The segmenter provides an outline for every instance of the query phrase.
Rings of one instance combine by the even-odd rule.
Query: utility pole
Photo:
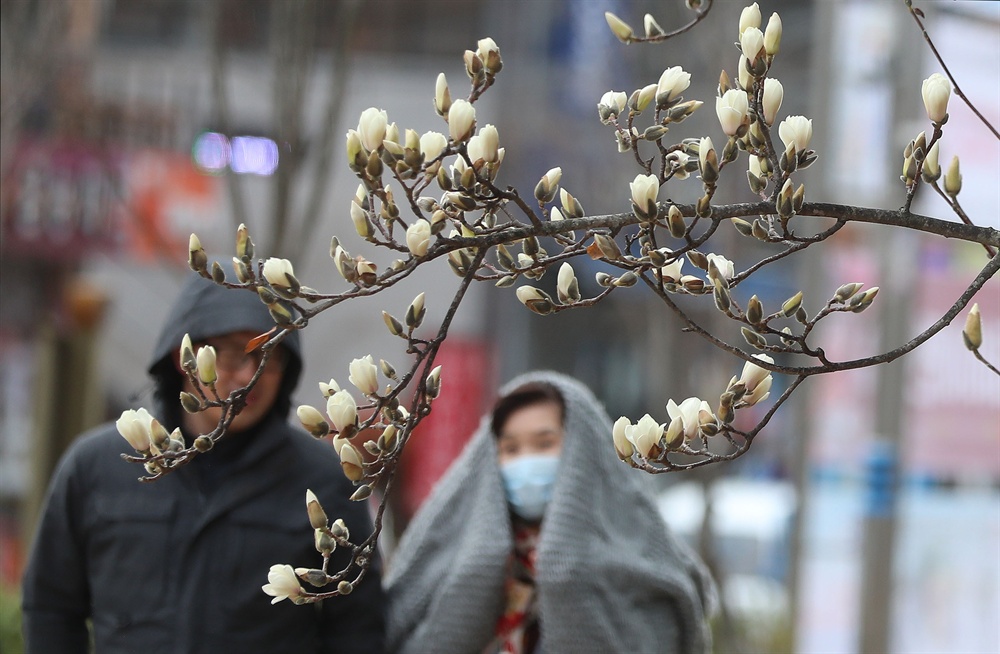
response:
[[[858,652],[891,652],[895,547],[898,517],[901,453],[904,449],[903,418],[905,399],[907,358],[877,367],[875,431],[866,465],[866,496],[864,505],[860,620]],[[888,349],[906,340],[909,328],[919,248],[919,239],[910,233],[896,233],[888,240],[878,244],[879,274],[884,291],[880,296],[880,349]],[[890,67],[892,84],[889,114],[891,128],[895,130],[888,142],[891,149],[903,139],[917,136],[900,130],[918,115],[913,103],[919,104],[920,57],[902,57],[899,45],[908,39],[898,37],[895,42]],[[900,154],[888,157],[891,167],[885,174],[886,186],[898,188],[897,171]],[[893,12],[897,35],[905,30],[906,12]],[[886,197],[886,204],[897,200]]]

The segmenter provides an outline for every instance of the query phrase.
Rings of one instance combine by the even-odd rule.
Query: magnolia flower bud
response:
[[[767,53],[764,46],[764,35],[758,27],[747,27],[742,33],[740,37],[741,51],[750,63],[752,68],[760,56]]]
[[[765,30],[764,35],[764,45],[767,56],[772,57],[779,53],[782,33],[782,23],[778,13],[772,13]]]
[[[274,597],[271,603],[274,604],[282,600],[287,599],[294,601],[302,595],[303,591],[292,567],[286,564],[280,565],[272,565],[268,574],[268,583],[262,586],[263,592]]]
[[[383,110],[371,107],[362,112],[358,125],[357,132],[362,145],[367,152],[374,152],[381,148],[383,141],[386,137],[388,122],[387,113]]]
[[[350,208],[350,215],[356,231],[361,238],[369,239],[373,233],[373,226],[366,211],[360,206],[352,200]]]
[[[639,456],[646,458],[659,455],[659,443],[663,435],[664,426],[658,423],[647,413],[634,425],[624,426],[625,437],[634,447]]]
[[[516,295],[519,301],[523,304],[530,310],[541,315],[546,315],[554,310],[554,304],[551,298],[544,292],[534,287],[527,285],[519,287],[516,291]]]
[[[414,299],[408,307],[405,317],[405,322],[409,329],[416,329],[422,322],[426,313],[425,300],[425,293],[421,292]]]
[[[718,181],[719,175],[719,168],[718,157],[712,141],[710,137],[705,137],[701,139],[699,147],[699,164],[702,180],[707,184],[713,184]],[[671,230],[672,235],[678,236]]]
[[[764,85],[762,101],[763,117],[765,124],[772,126],[782,102],[783,98],[783,85],[776,79],[768,78],[764,80]]]
[[[671,263],[664,266],[659,269],[659,275],[664,283],[676,283],[681,279],[682,275],[681,271],[685,260],[678,258]]]
[[[311,434],[318,438],[324,438],[329,432],[329,425],[318,410],[311,406],[307,405],[302,405],[297,408],[296,414],[304,428]]]
[[[429,131],[421,135],[419,143],[420,151],[426,161],[430,161],[436,159],[444,151],[447,146],[447,138],[439,132],[433,131]]]
[[[243,284],[247,284],[253,281],[253,278],[250,267],[240,259],[236,257],[233,257],[233,268],[239,282]]]
[[[571,304],[579,301],[581,297],[579,289],[578,282],[572,267],[568,262],[563,262],[558,272],[557,289],[557,296],[559,301],[564,304]]]
[[[328,518],[319,501],[313,491],[307,489],[306,496],[307,511],[311,526],[317,530],[326,529],[328,522]]]
[[[478,142],[480,151],[477,157],[473,157],[471,152],[472,148],[471,141],[469,146],[470,154],[470,158],[475,162],[479,157],[489,163],[494,163],[498,161],[498,132],[495,126],[488,124],[477,134]]]
[[[655,99],[658,108],[666,108],[678,102],[684,90],[686,90],[690,84],[691,75],[678,65],[665,70],[661,75],[658,82]]]
[[[706,264],[704,267],[709,273],[709,277],[714,283],[718,280],[729,280],[733,278],[735,274],[735,267],[734,262],[721,255],[711,253],[705,256]],[[697,251],[692,251],[688,254],[694,264],[695,260],[691,255]]]
[[[263,266],[263,275],[270,285],[277,291],[293,295],[299,292],[300,285],[294,274],[292,264],[288,259],[272,258],[266,260]]]
[[[754,3],[744,8],[741,13],[739,24],[739,33],[741,37],[747,28],[752,27],[759,28],[761,23],[761,14],[759,8],[758,3]]]
[[[352,129],[347,131],[346,140],[346,149],[348,164],[352,171],[359,172],[365,168],[367,160],[359,133]]]
[[[342,390],[336,380],[331,378],[328,382],[318,382],[319,389],[322,396],[327,399],[335,393]]]
[[[738,89],[731,89],[722,96],[716,99],[716,112],[723,130],[728,136],[736,136],[747,117],[748,111],[748,101],[746,92]]]
[[[451,106],[451,99],[448,85],[445,74],[442,72],[437,76],[435,90],[434,107],[439,116],[446,116]]]
[[[207,255],[199,239],[196,234],[192,233],[189,238],[189,267],[194,271],[202,275],[203,277],[208,275],[207,271],[208,259]]]
[[[632,426],[628,418],[622,416],[614,423],[612,435],[614,447],[619,458],[623,461],[629,460],[633,455],[635,450],[631,442],[626,438],[626,430]]]
[[[931,146],[924,160],[921,175],[925,182],[930,183],[937,181],[941,175],[941,171],[939,163],[939,148],[940,140]]]
[[[655,98],[657,93],[658,84],[650,84],[638,90],[638,92],[635,96],[635,101],[632,108],[636,113],[640,113],[646,109]]]
[[[657,22],[652,15],[647,13],[644,17],[644,31],[647,38],[657,37],[666,34],[662,28]]]
[[[337,540],[350,540],[350,532],[343,520],[344,519],[337,518],[330,526],[330,530],[332,534]]]
[[[958,156],[954,156],[945,175],[944,184],[944,189],[946,194],[954,198],[959,194],[962,186],[962,177],[960,171],[959,160]]]
[[[923,101],[928,118],[934,123],[941,124],[946,120],[948,115],[947,111],[951,90],[951,86],[947,78],[939,73],[934,73],[923,81],[921,91]]]
[[[634,214],[642,220],[649,221],[655,220],[658,211],[656,200],[659,188],[659,181],[656,176],[639,174],[630,185]]]
[[[605,18],[613,34],[621,41],[628,44],[632,39],[634,34],[631,27],[611,12],[605,12]]]
[[[196,357],[197,367],[199,379],[203,384],[210,385],[214,384],[217,380],[216,361],[216,353],[214,347],[210,346],[203,346],[198,349]]]
[[[812,137],[812,120],[808,119],[803,116],[789,116],[779,124],[778,132],[780,137],[786,148],[793,147],[799,152],[803,152],[807,149]]]
[[[476,111],[472,104],[465,100],[460,99],[453,102],[448,112],[449,133],[451,138],[456,144],[465,141],[472,136],[475,130]]]
[[[627,99],[625,92],[607,91],[601,98],[598,104],[599,116],[602,123],[608,124],[611,118],[615,118],[624,111],[626,107]]]
[[[494,39],[487,37],[478,41],[477,46],[477,55],[482,61],[488,73],[494,75],[498,73],[502,68],[502,62],[500,58],[499,49]]]
[[[188,372],[192,372],[196,369],[197,365],[191,339],[189,334],[185,333],[182,339],[179,358],[182,370]]]
[[[560,200],[562,207],[562,212],[570,218],[576,218],[583,217],[585,213],[580,201],[564,189],[560,189]],[[553,217],[552,220],[557,219]]]
[[[364,477],[364,471],[362,459],[360,453],[354,445],[349,442],[345,442],[340,450],[341,466],[346,477],[353,482],[360,482]]]
[[[137,452],[146,453],[150,450],[150,428],[153,418],[143,407],[137,410],[124,410],[116,422],[116,429]]]
[[[426,220],[421,218],[417,220],[407,228],[405,240],[408,248],[412,255],[418,257],[424,256],[429,249],[431,237],[431,224]]]
[[[372,395],[377,393],[379,387],[377,377],[378,370],[374,363],[371,355],[367,355],[361,358],[353,359],[349,366],[349,381],[353,384],[365,395]]]
[[[702,407],[703,400],[694,396],[686,399],[678,406],[672,399],[668,400],[666,408],[671,420],[679,419],[681,430],[686,439],[694,438],[698,433],[700,426],[698,414]]]
[[[341,390],[332,394],[327,401],[327,412],[334,427],[340,432],[355,426],[357,415],[357,405],[353,397],[349,391]]]
[[[561,167],[555,167],[546,172],[536,186],[534,194],[539,203],[544,203],[551,202],[554,198],[558,191],[562,173]]]
[[[963,340],[967,348],[972,351],[978,350],[981,346],[983,341],[982,334],[982,323],[978,303],[975,303],[967,315],[965,326],[963,330]]]
[[[748,302],[746,310],[746,320],[752,324],[757,324],[761,322],[763,318],[763,306],[757,295],[753,295]]]
[[[202,408],[200,399],[195,395],[189,392],[181,391],[179,395],[179,400],[182,407],[187,413],[198,413]]]
[[[784,317],[791,317],[796,313],[802,304],[803,292],[799,291],[793,296],[786,300],[782,305],[781,312]]]
[[[441,365],[435,367],[427,377],[425,381],[425,386],[426,394],[429,399],[435,399],[439,396],[441,388],[441,382],[440,378],[442,367]]]
[[[838,301],[843,302],[855,295],[864,285],[863,283],[849,283],[843,285],[838,288],[834,295],[834,299]]]
[[[253,257],[254,253],[254,245],[251,239],[247,227],[242,222],[237,229],[236,250],[236,254],[239,259],[245,263],[249,263]]]

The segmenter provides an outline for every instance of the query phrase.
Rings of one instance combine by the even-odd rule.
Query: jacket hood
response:
[[[185,334],[194,342],[238,331],[251,331],[262,334],[275,327],[275,323],[266,307],[254,292],[237,289],[228,289],[192,272],[187,278],[169,313],[157,339],[147,371],[154,378],[161,401],[169,410],[176,402],[175,385],[178,389],[182,379],[171,360],[171,354],[178,349]],[[298,332],[293,330],[282,342],[288,353],[288,359],[275,409],[286,415],[290,406],[291,395],[297,384],[302,368],[301,344]]]

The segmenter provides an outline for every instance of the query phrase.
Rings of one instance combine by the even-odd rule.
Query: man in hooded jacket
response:
[[[23,627],[28,654],[72,654],[89,651],[91,639],[99,653],[318,653],[383,651],[384,615],[378,566],[374,566],[352,594],[313,605],[276,604],[261,590],[271,564],[286,563],[296,567],[320,567],[305,506],[306,490],[312,489],[332,519],[340,517],[355,534],[369,534],[372,522],[364,504],[347,500],[352,490],[331,447],[286,424],[286,417],[302,365],[298,334],[291,333],[276,350],[226,437],[209,452],[151,484],[137,482],[143,468],[122,460],[120,453],[135,453],[111,423],[81,436],[67,451],[53,476],[23,582]],[[212,344],[217,350],[220,397],[248,383],[261,359],[242,350],[248,339],[275,327],[267,310],[254,293],[226,289],[192,274],[163,327],[148,370],[155,381],[156,416],[170,431],[179,426],[187,443],[214,427],[217,413],[184,413],[177,398],[187,382],[179,371],[178,351],[185,332],[195,344]],[[348,561],[348,553],[336,551],[329,570],[340,570]]]

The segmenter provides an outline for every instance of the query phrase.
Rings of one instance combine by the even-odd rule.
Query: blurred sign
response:
[[[431,414],[423,420],[408,443],[400,463],[401,475],[398,507],[407,521],[413,515],[429,494],[434,485],[460,453],[478,425],[480,417],[487,400],[486,393],[493,389],[486,386],[492,379],[488,344],[481,341],[449,338],[441,348],[434,363],[442,365],[442,394],[433,402]]]
[[[185,262],[189,236],[217,223],[221,215],[219,178],[202,174],[187,155],[172,151],[146,149],[130,153],[126,183],[128,195],[129,220],[124,224],[130,254],[142,261],[160,257]]]
[[[9,174],[4,180],[5,190],[2,217],[3,250],[37,258],[55,260],[76,259],[96,249],[108,249],[115,245],[117,237],[115,228],[122,212],[122,158],[119,151],[82,142],[44,141],[25,140],[18,144],[13,157]]]

